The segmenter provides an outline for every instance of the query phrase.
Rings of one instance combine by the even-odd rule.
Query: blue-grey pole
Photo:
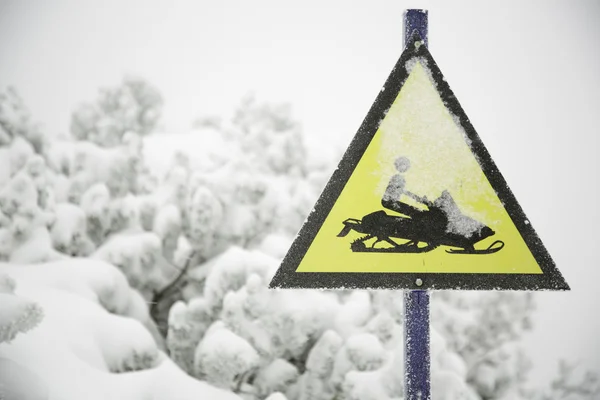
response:
[[[413,9],[409,9],[405,11],[404,20],[404,47],[412,36],[416,30],[424,41],[426,46],[428,45],[428,15],[427,10]]]
[[[430,371],[429,300],[429,292],[424,290],[409,290],[404,293],[405,320],[404,321],[405,343],[405,400],[430,400]]]
[[[405,400],[430,400],[430,323],[429,292],[425,290],[407,290],[404,294],[404,308],[405,312],[404,321],[405,345]],[[416,30],[427,46],[428,42],[428,21],[427,10],[410,9],[405,11],[404,20],[404,47]]]

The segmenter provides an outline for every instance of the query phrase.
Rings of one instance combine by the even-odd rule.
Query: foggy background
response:
[[[536,293],[539,308],[535,315],[534,330],[524,339],[534,364],[532,379],[542,382],[550,379],[561,357],[599,372],[600,298],[600,258],[598,250],[600,145],[598,121],[600,106],[600,1],[509,1],[495,2],[463,1],[319,1],[289,2],[261,0],[250,2],[233,0],[220,2],[120,1],[89,2],[73,1],[1,1],[0,6],[0,84],[14,86],[46,133],[53,135],[68,132],[72,110],[81,102],[94,99],[99,87],[115,85],[128,73],[145,78],[161,91],[165,100],[161,131],[185,132],[199,116],[229,113],[247,93],[255,93],[260,100],[289,103],[308,140],[338,153],[348,145],[402,50],[402,14],[407,7],[429,9],[429,49],[505,178],[572,290],[571,293]]]

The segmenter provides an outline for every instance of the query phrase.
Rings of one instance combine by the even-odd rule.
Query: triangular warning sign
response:
[[[376,288],[489,290],[494,289],[529,290],[565,290],[569,288],[510,190],[420,38],[416,34],[403,53],[322,194],[284,259],[270,286],[286,288]]]

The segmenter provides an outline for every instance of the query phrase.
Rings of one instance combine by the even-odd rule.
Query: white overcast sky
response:
[[[71,110],[81,101],[93,100],[99,87],[117,84],[126,73],[145,77],[163,92],[166,102],[164,125],[167,131],[185,131],[196,117],[208,114],[229,114],[243,95],[253,91],[261,100],[289,102],[309,137],[328,146],[345,147],[359,126],[402,49],[402,13],[405,8],[425,8],[429,10],[430,51],[552,256],[574,291],[569,293],[540,293],[536,330],[526,341],[537,366],[533,374],[540,381],[550,379],[556,358],[565,357],[600,371],[600,311],[600,233],[599,191],[600,39],[600,4],[597,0],[475,1],[324,0],[286,1],[281,0],[169,1],[0,1],[0,85],[14,85],[48,133],[67,132]]]

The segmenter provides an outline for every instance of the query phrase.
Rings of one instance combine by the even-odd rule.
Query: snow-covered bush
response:
[[[54,221],[54,217],[40,208],[38,201],[38,194],[33,179],[27,174],[19,171],[11,177],[4,187],[0,189],[0,212],[2,229],[0,235],[2,243],[0,253],[1,258],[15,262],[27,262],[46,261],[60,256],[53,248],[48,226]]]
[[[163,102],[162,97],[158,90],[142,79],[129,77],[124,79],[121,85],[115,88],[106,88],[101,90],[95,103],[84,103],[73,113],[71,123],[71,132],[74,137],[80,140],[86,140],[107,147],[117,146],[121,142],[123,137],[127,132],[132,131],[144,135],[154,131],[161,115]]]
[[[259,355],[250,343],[221,324],[215,323],[206,333],[198,345],[195,353],[194,370],[194,375],[201,379],[205,379],[217,386],[229,389],[235,389],[240,384],[239,380],[259,364]]]
[[[147,299],[151,298],[153,293],[161,289],[164,284],[174,277],[176,271],[164,257],[162,253],[162,242],[160,237],[152,232],[117,233],[109,239],[92,254],[92,258],[99,259],[110,263],[120,268],[126,275],[131,285],[140,291]]]
[[[141,172],[141,149],[128,143],[118,143],[114,147],[107,149],[91,142],[81,141],[56,141],[49,144],[48,155],[49,165],[58,173],[62,173],[70,177],[69,196],[69,201],[79,204],[84,193],[95,184],[103,183],[113,197],[121,197],[129,193],[135,193],[139,191],[137,182]]]
[[[84,213],[86,218],[87,235],[96,247],[106,239],[106,234],[110,231],[111,223],[111,197],[108,189],[104,183],[96,183],[85,191],[81,198],[80,206]]]
[[[29,111],[25,106],[23,101],[16,91],[14,87],[9,87],[4,90],[0,90],[0,146],[5,146],[9,143],[17,138],[22,138],[38,153],[42,152],[47,140],[39,126],[33,119]]]
[[[8,274],[0,274],[0,298],[2,306],[0,309],[0,343],[9,342],[15,338],[17,334],[26,332],[35,327],[43,319],[43,312],[41,307],[36,303],[21,297],[15,294],[16,283]]]
[[[173,263],[176,249],[177,250],[179,238],[182,233],[182,219],[180,210],[174,204],[169,204],[157,210],[152,225],[152,229],[155,233],[161,239],[162,251],[165,258]]]
[[[203,186],[201,186],[195,189],[189,202],[187,211],[188,219],[188,232],[187,236],[191,244],[196,252],[202,255],[202,258],[206,259],[222,250],[218,248],[217,235],[218,230],[223,221],[223,206],[211,190]]]
[[[70,203],[58,203],[54,210],[54,221],[51,226],[50,230],[53,246],[59,251],[66,254],[74,256],[87,256],[91,254],[95,246],[88,237],[87,220],[85,213],[80,207]]]
[[[259,104],[253,96],[246,96],[232,117],[232,126],[226,129],[226,134],[239,145],[243,152],[250,157],[251,164],[275,173],[292,175],[305,173],[306,163],[306,150],[299,124],[291,118],[291,106],[282,104],[277,105]]]

